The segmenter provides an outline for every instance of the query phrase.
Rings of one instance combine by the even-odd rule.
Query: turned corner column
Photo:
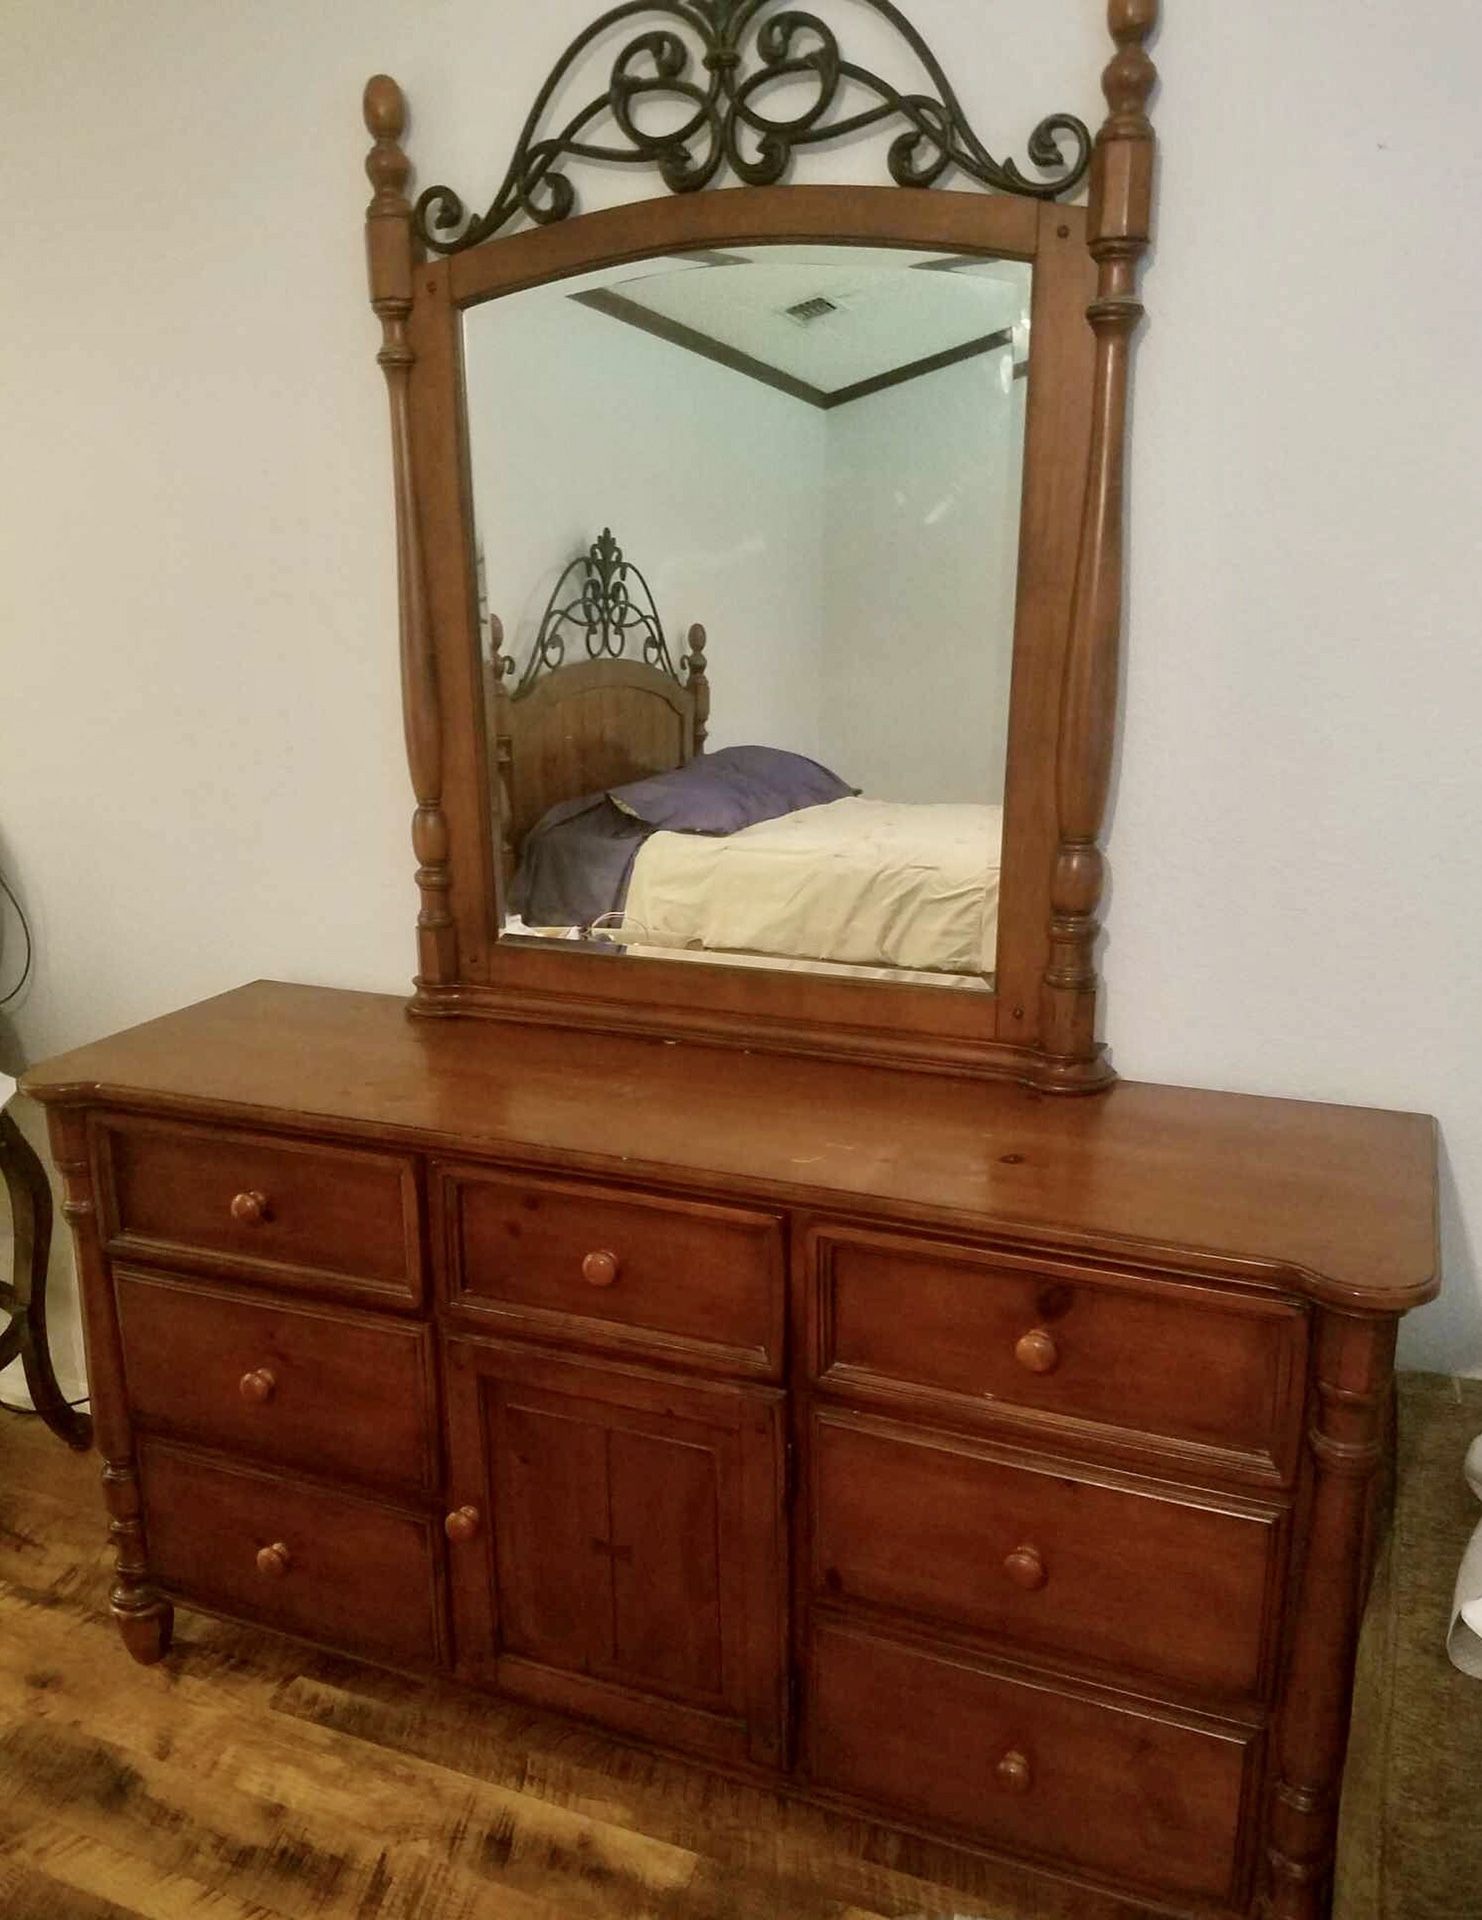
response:
[[[63,1184],[62,1212],[71,1229],[76,1259],[95,1439],[103,1458],[102,1481],[115,1559],[115,1577],[110,1593],[110,1608],[128,1652],[141,1664],[155,1664],[169,1651],[174,1610],[152,1585],[147,1559],[138,1476],[125,1392],[122,1352],[109,1275],[103,1251],[89,1157],[85,1114],[75,1109],[53,1107],[48,1114],[50,1141]]]
[[[1110,0],[1107,16],[1116,51],[1102,78],[1109,112],[1097,138],[1092,167],[1087,246],[1098,268],[1097,292],[1087,316],[1095,337],[1095,371],[1090,455],[1061,695],[1056,755],[1057,851],[1052,875],[1048,962],[1042,984],[1040,1083],[1050,1090],[1095,1087],[1112,1077],[1097,1032],[1098,976],[1095,951],[1105,874],[1100,842],[1108,798],[1115,730],[1124,583],[1124,507],[1128,392],[1132,342],[1144,311],[1137,292],[1141,261],[1151,241],[1155,138],[1146,107],[1158,74],[1145,46],[1157,23],[1160,0]]]
[[[451,879],[449,827],[443,804],[442,718],[413,464],[410,385],[416,358],[407,333],[413,306],[413,272],[419,258],[412,232],[412,208],[405,192],[411,165],[400,143],[407,119],[403,91],[391,77],[379,74],[366,83],[363,103],[364,123],[374,142],[364,164],[374,192],[366,214],[366,243],[371,306],[382,324],[382,345],[377,358],[387,381],[392,429],[401,675],[406,749],[416,805],[412,831],[420,901],[417,925],[419,979],[426,985],[449,984],[457,979],[456,931],[450,905]]]
[[[1307,1438],[1311,1484],[1305,1555],[1298,1576],[1271,1777],[1262,1912],[1271,1920],[1324,1920],[1330,1910],[1339,1798],[1348,1731],[1355,1658],[1367,1580],[1366,1548],[1376,1477],[1387,1449],[1397,1323],[1394,1318],[1324,1310],[1318,1318],[1312,1408]]]

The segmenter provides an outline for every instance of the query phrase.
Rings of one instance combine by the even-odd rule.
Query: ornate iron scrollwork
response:
[[[528,690],[543,672],[556,672],[566,661],[568,635],[580,635],[587,656],[593,660],[627,658],[630,636],[641,641],[641,660],[680,683],[681,675],[673,660],[651,589],[639,567],[627,560],[609,527],[604,529],[588,551],[572,561],[561,574],[541,620],[533,650],[513,695],[517,698]],[[495,663],[502,678],[510,678],[518,670],[515,658],[500,652]],[[680,661],[680,669],[692,665],[688,655]]]
[[[539,225],[554,224],[576,212],[577,194],[561,163],[570,159],[653,166],[674,193],[707,188],[726,165],[748,185],[775,185],[784,178],[794,152],[897,120],[906,123],[887,150],[891,178],[902,187],[930,188],[954,168],[992,189],[1047,200],[1074,189],[1088,170],[1093,142],[1084,122],[1064,112],[1040,121],[1027,143],[1029,160],[1048,177],[1029,179],[1012,159],[996,162],[970,126],[944,71],[923,37],[890,0],[859,0],[901,34],[936,90],[906,92],[844,57],[836,33],[819,15],[769,0],[626,0],[594,21],[567,50],[536,99],[501,187],[485,215],[472,219],[456,191],[442,184],[425,190],[415,206],[414,229],[430,250],[446,255],[477,245],[523,214]],[[653,14],[679,23],[644,30],[617,52],[606,92],[583,106],[556,132],[542,132],[548,111],[572,69],[602,37],[630,21]],[[788,81],[812,83],[815,97],[799,111],[774,119],[762,104],[767,89]],[[681,111],[681,122],[662,131],[644,131],[639,116],[657,104]],[[591,137],[605,114],[615,123],[624,145]],[[873,101],[849,108],[850,90]]]

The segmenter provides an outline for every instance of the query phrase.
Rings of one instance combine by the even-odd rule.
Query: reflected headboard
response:
[[[511,881],[525,836],[552,805],[684,765],[704,749],[709,713],[705,629],[692,625],[678,663],[672,657],[651,591],[640,569],[627,559],[609,528],[564,569],[552,594],[525,667],[503,651],[503,629],[495,617],[486,686],[502,892]]]

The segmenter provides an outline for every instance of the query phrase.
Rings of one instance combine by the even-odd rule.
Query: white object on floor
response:
[[[1447,1645],[1448,1654],[1453,1664],[1469,1676],[1482,1679],[1482,1524],[1478,1525],[1464,1554],[1458,1578]],[[1472,1490],[1482,1500],[1482,1435],[1470,1446],[1463,1471]]]
[[[0,1110],[2,1110],[17,1091],[18,1082],[0,1071]]]

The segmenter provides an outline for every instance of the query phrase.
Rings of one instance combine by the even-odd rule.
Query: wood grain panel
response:
[[[491,1406],[492,1505],[502,1645],[516,1655],[577,1674],[612,1670],[614,1643],[611,1566],[595,1548],[609,1534],[607,1429],[578,1402],[550,1400],[531,1406],[506,1396]]]
[[[784,1314],[783,1234],[776,1216],[609,1188],[463,1167],[440,1169],[435,1188],[448,1301],[462,1318],[500,1321],[525,1333],[570,1343],[626,1346],[692,1367],[778,1377],[781,1366]],[[594,1285],[583,1265],[592,1256],[611,1256],[613,1278]]]
[[[216,1288],[200,1289],[160,1275],[115,1267],[114,1281],[130,1407],[143,1426],[302,1471],[426,1493],[437,1483],[439,1443],[430,1329],[338,1310],[332,1313],[274,1303]]]
[[[433,1526],[428,1517],[338,1491],[235,1465],[150,1437],[140,1442],[140,1471],[151,1566],[165,1590],[235,1616],[298,1634],[318,1644],[405,1667],[437,1663],[444,1643],[440,1570]],[[271,1572],[259,1564],[259,1554],[281,1544],[285,1570]]]
[[[1304,1388],[1305,1316],[1298,1306],[1216,1289],[1080,1273],[1070,1264],[1025,1261],[874,1235],[823,1230],[813,1240],[816,1281],[812,1363],[817,1380],[841,1392],[914,1388],[917,1399],[953,1416],[991,1411],[1019,1414],[1048,1431],[1161,1435],[1214,1455],[1223,1451],[1285,1478],[1294,1467],[1295,1423]]]
[[[994,1672],[971,1662],[830,1624],[816,1630],[812,1647],[808,1739],[814,1781],[986,1845],[1059,1862],[1177,1897],[1236,1902],[1244,1866],[1239,1843],[1240,1816],[1255,1770],[1259,1743],[1249,1732],[1176,1722],[1130,1701],[1117,1705]],[[1016,1756],[1024,1773],[1010,1781],[1002,1769]]]
[[[814,1593],[829,1601],[862,1601],[930,1624],[963,1627],[1075,1667],[1097,1664],[1234,1702],[1269,1692],[1283,1569],[1281,1511],[1011,1453],[955,1437],[925,1433],[826,1410],[814,1415],[811,1438]]]
[[[227,1129],[201,1130],[138,1120],[116,1120],[101,1129],[110,1252],[137,1260],[179,1260],[203,1268],[341,1295],[365,1295],[390,1304],[416,1305],[421,1295],[419,1214],[412,1162],[382,1152],[315,1145]],[[258,1203],[250,1214],[242,1203]]]
[[[529,1349],[456,1337],[446,1342],[453,1499],[487,1518],[478,1537],[452,1551],[453,1587],[460,1662],[465,1671],[517,1695],[586,1715],[609,1726],[718,1757],[776,1763],[783,1751],[784,1693],[781,1394],[770,1390],[682,1382],[634,1368],[552,1358]]]

